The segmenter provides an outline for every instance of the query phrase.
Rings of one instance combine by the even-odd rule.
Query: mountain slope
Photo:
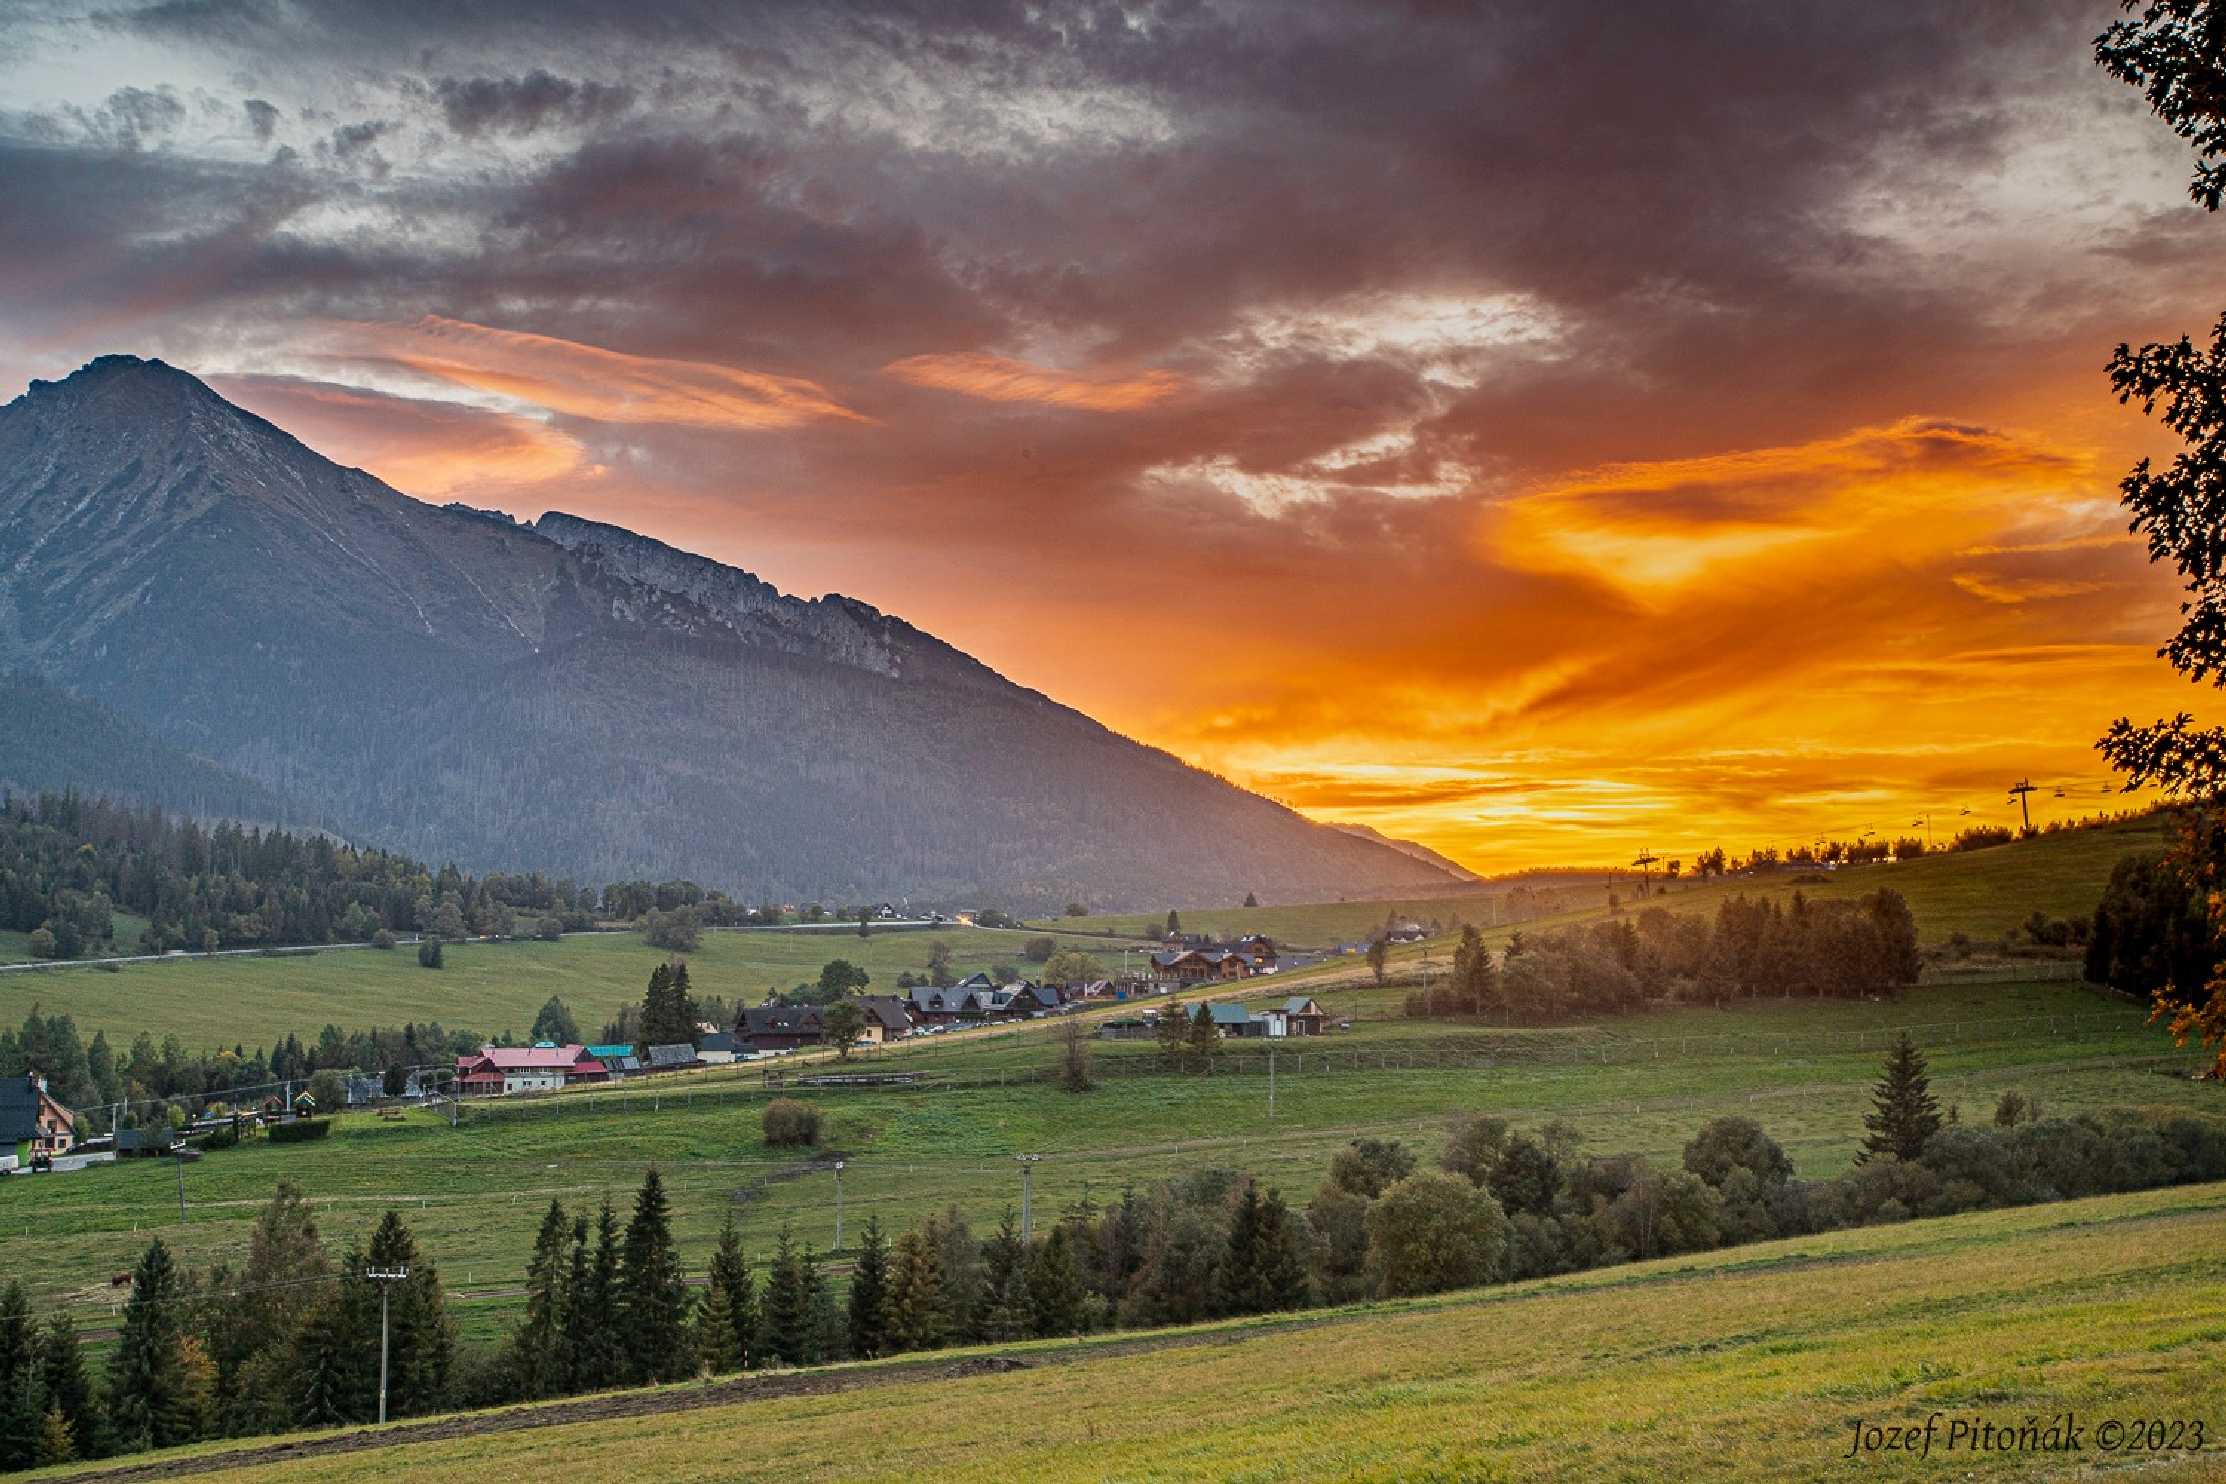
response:
[[[1419,842],[1390,837],[1365,824],[1339,822],[1331,826],[1350,835],[1380,844],[1398,852],[1436,867],[1459,882],[1479,883],[1483,878],[1458,862]]]
[[[552,512],[531,526],[460,506],[435,509],[330,461],[162,362],[107,356],[0,409],[0,662],[28,668],[145,726],[165,742],[318,807],[385,846],[483,869],[543,869],[591,879],[688,876],[744,894],[844,899],[906,894],[922,902],[1141,905],[1259,895],[1282,900],[1445,887],[1439,868],[1313,822],[1115,734],[872,606],[844,598],[793,599],[750,575],[618,528]]]

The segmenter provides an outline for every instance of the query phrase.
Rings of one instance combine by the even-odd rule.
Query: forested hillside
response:
[[[592,880],[689,876],[740,896],[1054,908],[1073,900],[1108,909],[1180,901],[1320,900],[1447,888],[1436,865],[1327,827],[1119,735],[905,623],[852,599],[787,597],[753,575],[612,527],[552,512],[531,526],[465,507],[432,508],[326,459],[161,362],[107,356],[0,409],[0,546],[26,557],[0,567],[0,662],[27,668],[138,723],[156,738],[320,811],[299,821],[478,870],[553,870]],[[31,731],[0,752],[0,775],[55,780],[70,738]],[[188,808],[173,756],[101,777],[99,786]]]

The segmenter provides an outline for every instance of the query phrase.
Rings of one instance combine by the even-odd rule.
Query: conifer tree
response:
[[[1190,1027],[1189,1015],[1172,1002],[1160,1011],[1156,1029],[1157,1046],[1161,1053],[1171,1059],[1180,1055],[1185,1048]]]
[[[1267,1296],[1266,1311],[1305,1307],[1311,1302],[1309,1267],[1302,1245],[1299,1227],[1278,1190],[1271,1188],[1261,1209],[1261,1292]]]
[[[1218,1279],[1218,1309],[1225,1314],[1256,1314],[1274,1306],[1264,1288],[1265,1234],[1263,1230],[1263,1201],[1256,1182],[1247,1180],[1233,1211]]]
[[[50,1406],[44,1413],[33,1460],[38,1467],[70,1462],[78,1457],[69,1420],[61,1410]]]
[[[0,1295],[0,1468],[11,1470],[27,1468],[36,1463],[41,1422],[47,1404],[27,1294],[20,1280],[13,1280]]]
[[[366,1259],[361,1248],[351,1245],[342,1258],[338,1284],[326,1287],[321,1301],[306,1317],[296,1337],[287,1372],[296,1424],[307,1426],[327,1426],[371,1420],[375,1416],[377,1375],[378,1299],[374,1283],[365,1276]]]
[[[610,1203],[606,1198],[598,1211],[593,1262],[587,1266],[584,1288],[573,1310],[577,1316],[577,1374],[575,1389],[597,1390],[623,1384],[626,1361],[620,1334],[620,1228]],[[584,1234],[576,1233],[581,1240],[575,1251],[584,1251]]]
[[[683,1378],[695,1369],[689,1350],[689,1313],[691,1304],[671,1230],[670,1211],[660,1174],[653,1165],[647,1172],[628,1225],[620,1265],[620,1311],[629,1379],[638,1382],[664,1382]]]
[[[368,1252],[369,1265],[384,1269],[407,1268],[409,1277],[393,1283],[388,1291],[390,1355],[389,1416],[407,1416],[434,1410],[447,1401],[455,1348],[454,1326],[445,1308],[445,1294],[437,1265],[420,1253],[413,1234],[396,1211],[388,1210],[373,1233]],[[567,1321],[561,1332],[556,1377],[560,1385],[570,1366],[574,1326]]]
[[[86,1366],[74,1322],[65,1310],[58,1310],[49,1320],[41,1336],[40,1346],[44,1388],[49,1410],[60,1410],[70,1431],[72,1458],[94,1458],[105,1452],[105,1421]]]
[[[565,1357],[568,1364],[563,1387],[568,1394],[583,1389],[582,1374],[585,1368],[583,1327],[591,1272],[588,1240],[589,1224],[585,1214],[574,1216],[569,1239],[569,1253],[562,1298],[569,1333]]]
[[[725,1221],[710,1267],[706,1297],[698,1316],[698,1348],[701,1361],[712,1374],[724,1374],[742,1369],[748,1362],[755,1331],[755,1307],[752,1278],[731,1216]]]
[[[892,1248],[883,1313],[883,1327],[889,1352],[933,1349],[945,1342],[948,1326],[941,1259],[936,1245],[924,1231],[913,1229],[901,1234]]]
[[[1020,1239],[1011,1207],[1004,1209],[997,1230],[980,1245],[988,1302],[981,1329],[982,1338],[1001,1341],[1025,1337],[1032,1330],[1033,1318],[1028,1302],[1026,1283],[1027,1250]]]
[[[1197,1005],[1188,1030],[1188,1045],[1190,1050],[1209,1056],[1219,1050],[1220,1035],[1208,1003],[1201,1002]]]
[[[888,1250],[876,1216],[869,1217],[854,1266],[848,1300],[849,1351],[854,1358],[871,1359],[883,1353],[886,1348],[886,1326],[884,1310],[888,1283]]]
[[[790,1365],[802,1364],[810,1349],[811,1300],[812,1275],[790,1229],[784,1226],[777,1240],[775,1254],[769,1268],[760,1309],[758,1351],[767,1359]]]
[[[1028,1262],[1026,1285],[1034,1332],[1040,1336],[1058,1336],[1076,1333],[1081,1329],[1081,1305],[1086,1288],[1066,1225],[1061,1222],[1037,1248]]]
[[[513,1333],[507,1362],[509,1387],[513,1395],[526,1401],[560,1394],[568,1388],[575,1366],[569,1353],[570,1316],[566,1311],[565,1292],[572,1227],[560,1202],[552,1199],[541,1223],[526,1274],[526,1314]]]
[[[1927,1061],[1907,1032],[1902,1032],[1888,1053],[1874,1096],[1874,1111],[1863,1120],[1870,1133],[1858,1158],[1863,1163],[1887,1154],[1908,1161],[1916,1160],[1943,1123],[1938,1101],[1930,1094]]]
[[[847,1320],[842,1306],[835,1299],[831,1288],[817,1272],[815,1267],[811,1289],[811,1311],[809,1364],[825,1364],[845,1359],[847,1351]]]
[[[166,1245],[156,1237],[136,1267],[116,1349],[111,1358],[108,1375],[109,1413],[121,1450],[136,1451],[190,1441],[192,1424],[183,1365],[181,1322],[183,1284]]]

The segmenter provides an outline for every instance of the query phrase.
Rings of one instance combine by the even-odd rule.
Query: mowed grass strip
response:
[[[1028,1370],[412,1443],[228,1471],[249,1484],[464,1477],[530,1470],[552,1457],[586,1475],[675,1481],[948,1479],[959,1480],[1580,1480],[2067,1477],[2128,1460],[2093,1450],[2104,1418],[2201,1419],[2210,1450],[2142,1460],[2141,1478],[2216,1478],[2226,1462],[2226,1404],[2216,1363],[2226,1305],[2226,1186],[2203,1186],[1867,1229],[1261,1326],[1235,1326],[1143,1354],[1013,1348]],[[2070,1410],[2086,1424],[2087,1453],[1849,1454],[1857,1423],[1920,1420],[1933,1411],[2010,1426]]]

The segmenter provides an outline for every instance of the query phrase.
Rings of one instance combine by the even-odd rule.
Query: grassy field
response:
[[[1896,1026],[1914,1026],[1932,1052],[1936,1092],[1971,1118],[1984,1118],[2003,1089],[2021,1088],[2055,1114],[2126,1103],[2219,1109],[2220,1088],[2158,1073],[2169,1044],[2134,1008],[2056,983],[1939,987],[1887,1004],[1762,1003],[1728,1011],[1681,1009],[1595,1027],[1446,1036],[1436,1048],[1362,1030],[1279,1052],[1273,1111],[1257,1048],[1234,1050],[1211,1075],[1166,1073],[1147,1045],[1107,1046],[1097,1054],[1102,1085],[1082,1096],[1033,1079],[1055,1057],[1054,1027],[933,1039],[871,1066],[967,1081],[960,1089],[808,1091],[829,1117],[825,1147],[849,1156],[842,1183],[846,1242],[870,1213],[896,1229],[954,1203],[982,1230],[1019,1197],[1014,1154],[1034,1152],[1037,1211],[1116,1198],[1120,1188],[1215,1164],[1255,1172],[1303,1201],[1319,1183],[1335,1150],[1362,1132],[1403,1137],[1433,1155],[1447,1112],[1481,1108],[1531,1123],[1565,1118],[1599,1151],[1634,1150],[1673,1164],[1695,1128],[1718,1112],[1750,1114],[1784,1144],[1806,1176],[1836,1174],[1855,1152],[1884,1040]],[[347,1114],[324,1144],[249,1147],[213,1154],[183,1171],[188,1220],[178,1222],[179,1172],[163,1163],[129,1163],[62,1176],[0,1180],[0,1271],[23,1272],[42,1304],[70,1302],[87,1330],[107,1327],[115,1297],[105,1281],[160,1231],[198,1266],[241,1256],[254,1214],[281,1177],[304,1186],[336,1239],[367,1230],[387,1206],[403,1208],[455,1289],[468,1334],[485,1339],[514,1316],[516,1279],[546,1201],[624,1200],[651,1160],[667,1172],[686,1263],[700,1271],[720,1223],[732,1212],[758,1254],[785,1223],[823,1248],[833,1240],[835,1190],[831,1173],[762,1146],[757,1119],[769,1094],[758,1071],[737,1067],[548,1099],[472,1106],[458,1129],[423,1111],[396,1122]]]
[[[1880,1227],[1363,1309],[1168,1334],[1144,1357],[1129,1344],[1013,1347],[1019,1371],[922,1382],[889,1365],[844,1368],[845,1390],[502,1432],[483,1432],[277,1461],[227,1474],[248,1484],[480,1476],[538,1469],[555,1457],[582,1474],[676,1481],[938,1479],[1501,1480],[2056,1478],[2133,1465],[2144,1479],[2210,1479],[2226,1474],[2226,1414],[2216,1368],[2226,1302],[2226,1187],[2204,1186]],[[2084,1452],[1945,1451],[1946,1426],[1959,1420],[2007,1427],[2069,1411],[2083,1424]],[[2104,1453],[2105,1424],[2130,1418],[2201,1421],[2205,1452]],[[1927,1458],[1892,1451],[1849,1457],[1860,1424],[1915,1422],[1942,1412],[1942,1445]]]
[[[1936,854],[1905,862],[1844,869],[1796,887],[1793,871],[1666,885],[1655,877],[1656,896],[1642,903],[1635,877],[1616,886],[1625,910],[1657,904],[1679,911],[1714,911],[1721,899],[1739,894],[1785,897],[1797,889],[1819,898],[1856,896],[1890,885],[1908,898],[1923,940],[1932,944],[1959,930],[1983,940],[2017,928],[2035,908],[2053,917],[2090,917],[2113,867],[2126,854],[2163,847],[2163,823],[2155,817],[2078,830],[2066,830],[1987,850]],[[1362,939],[1389,914],[1448,924],[1459,921],[1506,928],[1506,909],[1493,889],[1467,894],[1398,902],[1354,902],[1247,909],[1179,908],[1183,929],[1220,935],[1260,932],[1293,945],[1317,948]],[[1064,927],[1123,933],[1157,933],[1164,924],[1163,914],[1057,919]],[[1571,900],[1570,909],[1538,920],[1538,927],[1603,915],[1607,888],[1552,888]]]
[[[449,944],[441,971],[421,969],[409,944],[391,950],[331,949],[308,955],[189,957],[147,964],[93,965],[0,974],[0,1024],[17,1024],[32,1007],[71,1013],[85,1038],[102,1029],[121,1049],[138,1031],[179,1035],[189,1048],[267,1045],[291,1032],[309,1041],[327,1022],[350,1030],[430,1020],[487,1034],[524,1034],[549,996],[561,996],[589,1035],[624,1003],[638,1004],[651,969],[672,955],[644,944],[634,932],[572,935],[556,943],[525,942]],[[899,972],[923,970],[932,941],[949,942],[959,973],[1020,961],[1023,944],[1042,932],[954,927],[936,931],[881,932],[860,940],[854,932],[710,931],[688,959],[696,993],[754,1005],[771,989],[816,978],[822,965],[837,956],[861,965],[873,976],[873,992],[892,992]],[[1118,947],[1095,938],[1075,941],[1115,965]]]

